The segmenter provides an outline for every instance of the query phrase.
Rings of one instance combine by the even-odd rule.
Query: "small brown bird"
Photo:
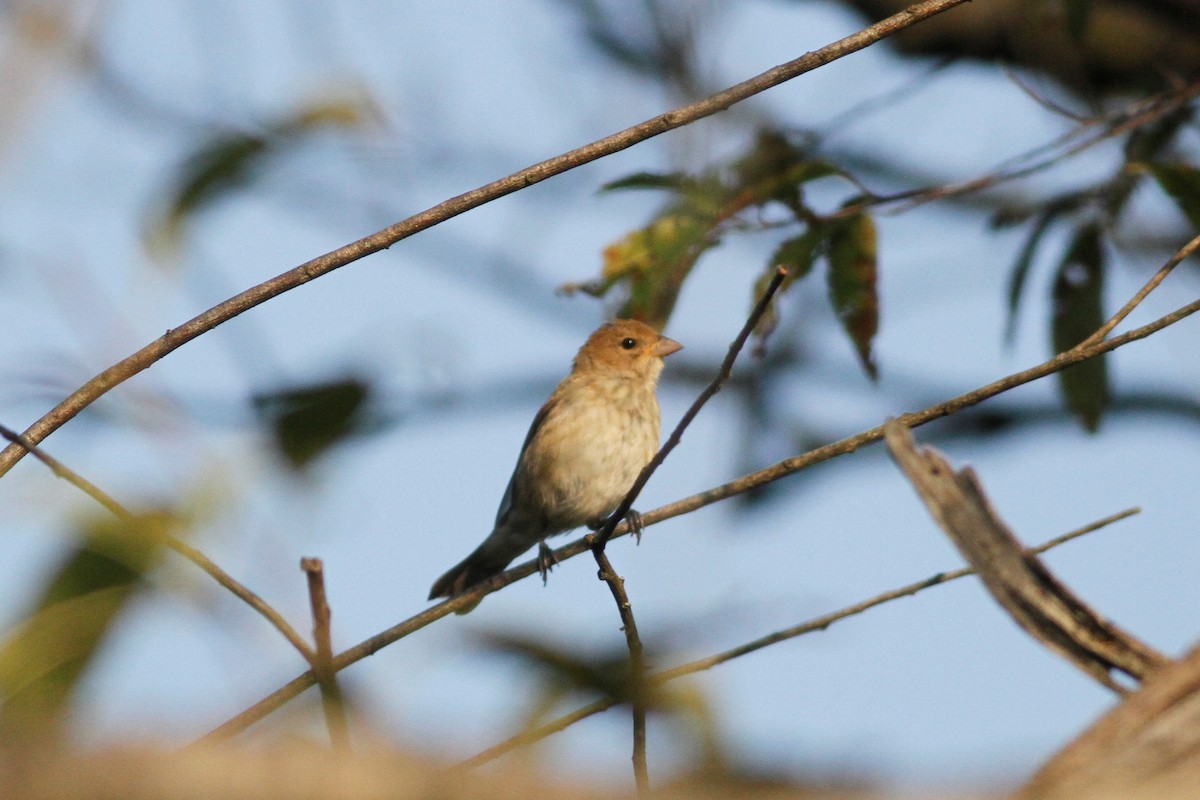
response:
[[[453,597],[498,573],[533,544],[540,544],[539,563],[544,578],[554,559],[543,539],[585,525],[597,528],[616,507],[659,447],[660,413],[654,390],[666,357],[683,346],[637,320],[615,320],[598,328],[578,351],[570,374],[559,384],[535,417],[500,505],[492,532],[473,553],[435,582],[428,598]]]

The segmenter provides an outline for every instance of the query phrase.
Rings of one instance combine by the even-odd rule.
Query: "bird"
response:
[[[639,320],[620,319],[603,324],[591,334],[575,356],[570,373],[559,384],[535,415],[500,503],[492,532],[473,552],[439,578],[430,589],[429,600],[456,597],[498,573],[533,544],[539,544],[538,566],[544,581],[555,560],[544,539],[586,525],[596,531],[619,504],[659,447],[660,412],[655,390],[665,357],[682,349],[682,345]]]

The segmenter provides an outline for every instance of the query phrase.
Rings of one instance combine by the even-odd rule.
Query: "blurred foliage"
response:
[[[181,521],[167,512],[155,511],[139,515],[95,519],[81,526],[78,543],[46,581],[32,612],[0,643],[0,689],[4,714],[0,720],[0,741],[23,737],[55,737],[75,690],[118,618],[145,585],[143,578],[159,559],[165,534],[180,529]]]
[[[251,183],[261,175],[269,159],[297,146],[308,137],[327,129],[354,129],[377,119],[379,115],[374,103],[364,95],[345,98],[315,102],[284,117],[266,124],[258,134],[241,131],[218,131],[203,142],[179,168],[167,197],[158,205],[162,208],[148,221],[144,239],[148,252],[160,258],[170,256],[178,250],[184,236],[187,223],[199,213]]]
[[[901,32],[889,41],[909,54],[978,59],[990,64],[1001,61],[1044,73],[1081,96],[1094,100],[1127,91],[1158,91],[1180,77],[1200,75],[1200,0],[992,0],[960,7]],[[905,0],[846,0],[873,20],[900,12],[910,4]]]
[[[365,411],[370,394],[370,385],[361,379],[347,378],[258,394],[252,398],[252,405],[262,421],[269,427],[275,448],[292,469],[302,470],[335,445],[364,430],[368,421]]]
[[[1068,231],[1051,284],[1051,340],[1054,353],[1069,349],[1083,340],[1105,322],[1102,288],[1108,264],[1104,250],[1119,247],[1121,226],[1129,212],[1129,201],[1142,179],[1149,174],[1174,201],[1195,232],[1200,232],[1200,180],[1196,168],[1180,159],[1180,140],[1195,120],[1195,100],[1190,100],[1183,106],[1149,118],[1146,123],[1132,128],[1124,137],[1123,158],[1110,177],[1084,187],[1027,204],[1019,209],[1001,207],[992,216],[993,227],[1026,225],[1028,230],[1011,269],[1009,280],[1007,338],[1013,339],[1018,311],[1035,260],[1052,230],[1061,227]],[[1107,356],[1100,356],[1066,370],[1058,376],[1064,402],[1088,432],[1095,432],[1110,401]]]
[[[872,379],[878,375],[870,348],[878,327],[876,230],[872,218],[864,212],[847,213],[840,209],[824,215],[807,203],[806,184],[833,177],[850,185],[846,205],[859,201],[864,190],[852,175],[830,162],[815,157],[808,142],[776,130],[762,130],[744,153],[694,175],[639,173],[605,184],[603,191],[653,190],[668,193],[669,200],[650,223],[606,247],[600,279],[562,287],[568,291],[580,290],[601,298],[618,286],[623,291],[617,316],[640,319],[660,329],[666,325],[683,285],[701,256],[731,235],[790,234],[776,246],[754,290],[753,303],[779,264],[788,267],[790,274],[756,332],[762,340],[768,336],[778,322],[778,297],[810,272],[818,259],[827,262],[830,301]]]
[[[699,749],[695,763],[718,771],[727,761],[720,743],[711,708],[703,694],[691,684],[683,681],[662,682],[651,679],[638,682],[632,680],[629,655],[625,648],[598,655],[580,652],[520,633],[489,632],[478,635],[481,644],[491,652],[518,658],[538,674],[540,682],[523,724],[526,730],[537,728],[563,701],[583,698],[589,701],[604,699],[626,706],[640,699],[648,712],[665,718],[694,737]]]
[[[1052,345],[1055,352],[1064,352],[1079,344],[1102,326],[1106,319],[1102,306],[1104,259],[1102,232],[1098,224],[1088,224],[1076,233],[1058,267],[1053,286],[1053,307]],[[1102,358],[1093,358],[1065,369],[1058,373],[1059,384],[1069,407],[1089,432],[1096,432],[1109,399],[1107,361]]]

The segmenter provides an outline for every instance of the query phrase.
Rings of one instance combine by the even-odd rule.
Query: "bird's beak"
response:
[[[652,347],[652,351],[655,356],[662,358],[683,349],[683,345],[674,340],[662,335]]]

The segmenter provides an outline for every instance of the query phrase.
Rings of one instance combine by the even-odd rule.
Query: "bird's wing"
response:
[[[536,434],[553,409],[558,403],[558,394],[557,392],[548,399],[535,416],[528,431],[522,446],[513,471],[498,508],[494,527],[499,528],[513,507],[514,494],[518,491],[516,485],[525,453]]]

